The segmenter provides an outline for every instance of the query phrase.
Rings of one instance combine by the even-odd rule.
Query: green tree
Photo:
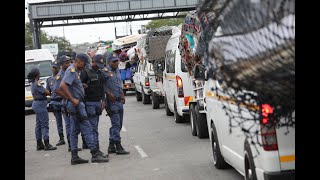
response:
[[[185,18],[171,18],[169,19],[165,19],[153,20],[146,24],[148,25],[144,26],[148,29],[153,29],[158,28],[164,26],[177,26],[182,23],[183,23],[184,19]]]
[[[71,45],[70,42],[63,37],[54,36],[50,36],[44,31],[40,30],[40,38],[41,44],[46,44],[57,43],[58,45],[59,51],[67,49],[71,51],[72,51]],[[31,49],[29,48],[33,46],[32,41],[32,34],[31,32],[29,23],[26,23],[25,26],[25,45],[26,49]]]

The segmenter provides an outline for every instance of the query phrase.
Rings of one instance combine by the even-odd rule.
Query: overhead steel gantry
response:
[[[41,48],[40,39],[40,28],[43,27],[69,26],[76,25],[95,24],[117,22],[124,22],[144,20],[163,19],[179,17],[185,16],[179,14],[180,12],[194,10],[199,0],[89,0],[85,1],[77,0],[63,0],[61,1],[57,1],[29,4],[29,12],[30,28],[32,32],[34,48]]]

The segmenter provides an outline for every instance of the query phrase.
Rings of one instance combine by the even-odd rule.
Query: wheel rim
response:
[[[212,139],[212,144],[213,156],[213,160],[214,164],[216,164],[217,158],[216,151],[217,145],[214,139],[213,132],[211,133]]]
[[[244,175],[246,175],[245,179],[248,180],[252,180],[252,172],[249,162],[246,169],[246,174]]]

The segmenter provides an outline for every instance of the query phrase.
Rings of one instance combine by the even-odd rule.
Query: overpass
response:
[[[60,1],[55,1],[39,3],[30,3],[28,8],[29,12],[30,27],[32,32],[33,42],[34,48],[41,48],[40,41],[40,28],[43,27],[69,26],[73,25],[96,24],[101,23],[124,22],[144,20],[163,19],[169,18],[182,17],[178,12],[194,10],[198,4],[198,0],[89,0],[85,1],[77,0],[64,0]]]

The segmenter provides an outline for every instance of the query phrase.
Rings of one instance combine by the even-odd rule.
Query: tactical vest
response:
[[[103,87],[104,78],[103,74],[100,70],[96,71],[92,69],[85,69],[86,72],[88,76],[88,79],[86,83],[88,86],[85,90],[85,101],[90,101],[94,102],[96,101],[100,101],[101,99],[104,95],[104,89],[103,91],[104,85]]]

